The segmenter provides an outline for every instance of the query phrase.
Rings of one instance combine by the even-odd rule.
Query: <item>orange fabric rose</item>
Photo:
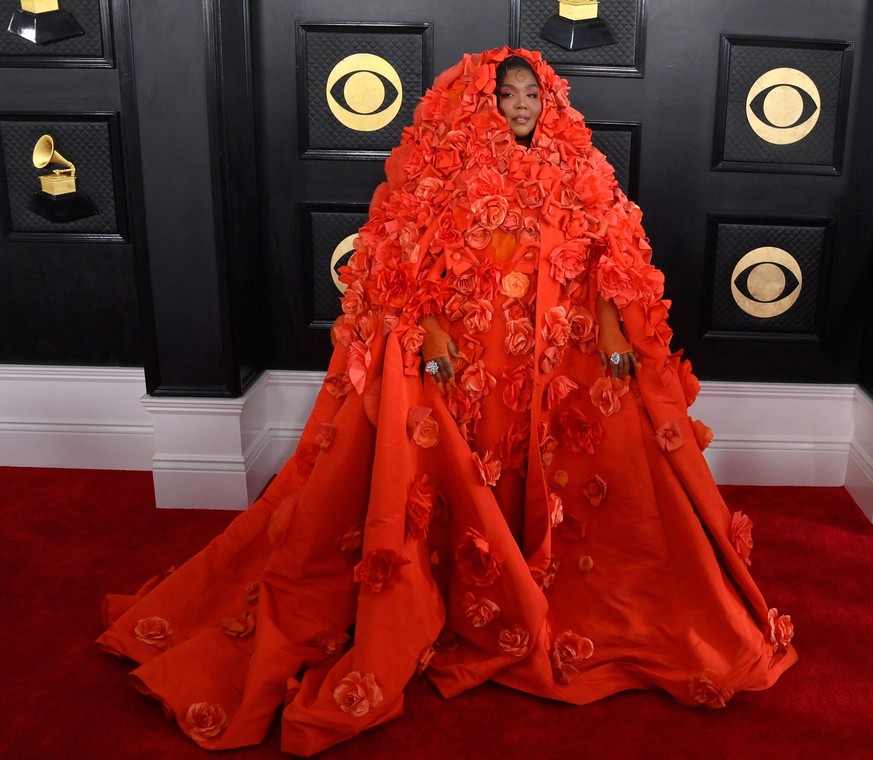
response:
[[[376,593],[392,588],[398,580],[401,569],[412,562],[406,559],[392,549],[377,549],[368,553],[354,569],[354,580],[363,584]]]
[[[620,396],[616,391],[616,387],[613,382],[613,378],[604,376],[597,379],[591,387],[589,393],[592,402],[604,416],[610,416],[617,413],[621,408]],[[628,389],[627,385],[621,385],[621,395],[624,395]]]
[[[480,628],[485,626],[496,618],[500,613],[500,608],[496,603],[486,598],[478,598],[471,592],[467,592],[464,597],[464,613],[467,620],[473,627]]]
[[[582,274],[587,269],[588,257],[587,241],[577,240],[571,240],[559,246],[549,253],[550,269],[550,277],[564,284]]]
[[[530,280],[528,276],[520,272],[513,271],[502,277],[500,284],[500,292],[504,295],[511,298],[523,298],[527,293],[530,286]]]
[[[521,318],[512,320],[506,323],[505,351],[509,354],[517,356],[522,356],[533,352],[535,344],[535,334],[533,324],[526,318]]]
[[[497,381],[492,375],[488,373],[485,363],[480,360],[468,366],[460,376],[459,385],[471,398],[477,399],[490,394],[491,390],[496,387]]]
[[[492,551],[489,542],[475,529],[469,528],[456,548],[455,555],[456,567],[463,583],[482,587],[491,585],[496,581],[500,574],[501,563]]]
[[[581,666],[583,661],[592,657],[594,650],[593,642],[588,638],[580,636],[568,630],[561,633],[555,638],[550,657],[554,676],[559,683],[568,684],[579,676]]]
[[[492,452],[488,449],[483,456],[477,452],[473,452],[472,458],[478,472],[480,482],[486,486],[495,486],[501,475],[501,461],[494,459]]]
[[[562,306],[556,306],[546,310],[543,317],[544,321],[544,325],[542,331],[543,340],[555,346],[561,346],[565,345],[569,337],[570,331],[570,325],[566,315],[566,309]]]
[[[407,540],[420,540],[427,536],[434,499],[434,491],[426,475],[417,476],[410,487],[406,504],[405,536]]]
[[[503,370],[502,376],[506,383],[502,396],[504,402],[512,411],[523,412],[530,409],[532,400],[533,368],[528,361],[510,370]]]
[[[139,619],[133,631],[133,633],[136,639],[145,644],[162,650],[167,648],[169,644],[168,640],[172,632],[170,625],[165,619],[155,616]]]
[[[249,610],[234,617],[226,616],[221,619],[221,623],[224,629],[224,633],[230,636],[243,639],[248,637],[254,633],[256,625],[255,619],[253,615]]]
[[[739,511],[733,513],[729,530],[729,537],[737,553],[746,565],[751,565],[750,554],[753,547],[752,533],[753,523],[749,517]]]
[[[607,483],[599,476],[596,475],[586,482],[583,487],[583,493],[591,504],[593,506],[599,506],[606,497],[607,489]]]
[[[529,650],[530,642],[530,637],[528,632],[519,626],[516,626],[511,629],[505,629],[500,632],[498,639],[498,647],[501,652],[508,655],[519,658],[526,656]]]
[[[336,433],[336,426],[331,423],[322,423],[319,432],[316,436],[316,442],[321,450],[329,450],[333,443]]]
[[[463,321],[465,326],[470,333],[474,335],[478,333],[488,332],[491,328],[493,313],[493,307],[491,303],[483,299],[476,301],[468,301],[462,306],[463,314]]]
[[[678,423],[674,421],[671,423],[666,423],[659,428],[656,432],[656,439],[660,447],[666,452],[675,451],[683,445],[684,441]]]
[[[591,454],[602,439],[602,428],[599,422],[591,419],[578,408],[571,408],[561,414],[559,420],[564,432],[565,437],[574,452],[583,452]]]
[[[361,717],[367,714],[371,709],[375,709],[383,700],[382,692],[372,673],[361,674],[355,670],[344,677],[334,691],[333,696],[336,704],[344,712],[354,717]]]
[[[424,407],[416,407],[410,410],[407,425],[409,434],[414,443],[423,448],[430,448],[438,445],[440,439],[438,423],[430,415],[430,408]]]
[[[190,705],[186,713],[186,722],[190,730],[188,735],[196,741],[201,742],[219,736],[226,728],[228,724],[228,718],[223,708],[218,704],[203,702],[198,702]]]
[[[794,632],[794,628],[789,615],[780,615],[775,607],[768,610],[768,621],[770,629],[770,640],[773,646],[774,653],[781,647],[787,647],[793,638]]]
[[[558,527],[563,521],[564,517],[563,504],[561,498],[557,494],[551,493],[549,495],[549,504],[550,526],[554,528]]]
[[[706,668],[703,672],[691,678],[690,689],[692,699],[709,708],[723,708],[733,695],[734,690],[721,684],[716,671]]]

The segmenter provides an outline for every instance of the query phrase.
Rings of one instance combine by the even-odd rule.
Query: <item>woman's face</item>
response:
[[[529,147],[534,128],[542,110],[539,85],[534,74],[525,68],[508,70],[497,92],[498,108],[506,119],[518,143]]]

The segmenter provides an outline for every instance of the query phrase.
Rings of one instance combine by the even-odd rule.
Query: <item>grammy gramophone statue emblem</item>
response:
[[[65,167],[60,169],[55,169],[50,173],[39,177],[41,189],[34,194],[29,205],[30,210],[48,220],[57,223],[68,222],[98,214],[98,209],[86,194],[78,192],[76,188],[76,170],[74,165],[55,150],[54,139],[47,134],[40,137],[34,147],[32,157],[34,166],[41,169],[53,164]]]
[[[59,8],[59,0],[20,0],[20,9],[14,11],[7,28],[9,32],[15,34],[36,44],[45,44],[83,35],[83,31],[72,15],[68,12]]]
[[[598,17],[600,3],[596,0],[559,0],[559,14],[549,18],[541,31],[540,36],[545,39],[569,50],[577,50],[614,44],[616,41],[606,22]]]

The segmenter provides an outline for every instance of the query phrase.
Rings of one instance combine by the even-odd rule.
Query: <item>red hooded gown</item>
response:
[[[747,571],[751,522],[725,506],[701,453],[712,433],[687,413],[699,386],[687,362],[671,350],[662,275],[652,264],[639,209],[625,198],[578,112],[569,105],[567,84],[535,53],[503,49],[466,57],[436,80],[386,165],[387,181],[377,189],[344,278],[343,315],[334,327],[335,353],[295,454],[258,501],[185,565],[131,597],[108,597],[108,629],[97,641],[102,648],[140,663],[131,676],[139,689],[159,699],[184,732],[208,750],[260,743],[277,709],[283,708],[283,750],[309,755],[401,714],[404,684],[421,671],[448,697],[490,679],[538,695],[582,705],[624,689],[663,689],[688,706],[722,707],[736,691],[767,688],[795,661],[790,618],[769,607]],[[494,99],[496,64],[512,53],[529,60],[541,85],[543,110],[529,149],[517,144]],[[625,334],[641,360],[633,378],[619,381],[604,374],[598,353],[597,294],[618,306]],[[444,390],[421,369],[419,318],[435,313],[459,348],[454,385]]]

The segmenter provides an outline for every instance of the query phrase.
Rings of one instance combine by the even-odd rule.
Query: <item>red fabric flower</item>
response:
[[[473,452],[472,457],[473,461],[476,466],[481,483],[486,486],[495,486],[500,477],[501,471],[501,462],[493,457],[492,451],[488,450],[483,456],[477,452]]]
[[[530,409],[532,400],[533,368],[528,361],[510,370],[503,370],[502,376],[506,383],[502,396],[503,400],[507,407],[516,412],[523,412]]]
[[[136,625],[133,630],[133,634],[138,641],[161,650],[166,649],[169,644],[169,638],[172,633],[170,625],[165,619],[155,616],[150,616],[138,620]]]
[[[203,702],[198,702],[190,705],[186,713],[186,722],[190,730],[188,735],[196,741],[201,742],[218,736],[223,733],[228,724],[228,718],[222,707],[218,704]]]
[[[500,574],[501,563],[492,551],[489,542],[476,530],[469,528],[457,546],[455,553],[456,567],[463,583],[482,587],[491,585],[496,581]]]
[[[753,527],[753,523],[749,517],[739,511],[733,513],[729,530],[729,536],[732,544],[737,553],[740,557],[747,565],[751,565],[750,554],[753,547],[752,531]]]
[[[426,407],[415,407],[409,411],[407,426],[410,437],[415,444],[422,448],[430,448],[438,445],[440,439],[439,426],[435,419],[430,416],[431,409]]]
[[[692,371],[691,361],[684,360],[679,363],[678,372],[679,379],[684,392],[687,405],[690,406],[694,403],[700,391],[700,385],[699,381]]]
[[[582,307],[576,306],[569,311],[568,318],[570,329],[570,339],[579,346],[580,350],[586,353],[590,353],[596,346],[596,339],[595,322],[592,314],[586,309]]]
[[[368,553],[354,569],[354,580],[363,584],[376,593],[392,588],[399,578],[400,570],[411,562],[393,550],[389,549],[378,549]]]
[[[342,631],[330,631],[323,633],[316,637],[315,644],[320,649],[329,656],[333,656],[342,650],[345,645],[350,639],[349,633]]]
[[[460,376],[459,383],[468,396],[474,399],[479,399],[484,396],[489,395],[492,389],[496,386],[497,382],[495,378],[487,372],[487,368],[484,362],[480,360],[469,365]]]
[[[226,616],[221,619],[221,623],[225,634],[234,637],[243,639],[248,637],[254,633],[256,625],[254,616],[250,611],[246,611],[234,617]]]
[[[540,442],[539,446],[542,465],[546,468],[550,467],[554,458],[554,454],[558,446],[558,440],[548,432],[544,423],[540,423]]]
[[[588,257],[587,243],[580,240],[571,240],[557,247],[549,253],[550,269],[550,276],[562,284],[566,283],[582,274],[587,269]]]
[[[563,522],[564,516],[563,505],[560,496],[554,493],[549,493],[549,505],[550,525],[553,529],[557,527]]]
[[[346,552],[356,551],[362,547],[363,543],[363,536],[364,524],[359,522],[349,528],[338,538],[336,542],[341,551]]]
[[[529,445],[530,426],[525,422],[514,421],[506,433],[499,441],[495,454],[497,458],[501,461],[503,470],[525,470]]]
[[[721,684],[716,672],[711,669],[705,669],[702,673],[693,676],[690,681],[690,691],[692,699],[709,708],[723,708],[733,695],[734,690]]]
[[[621,403],[620,399],[628,390],[627,384],[619,386],[619,392],[616,392],[616,385],[613,378],[609,376],[604,376],[597,379],[591,387],[589,393],[592,402],[604,416],[610,416],[617,413],[621,408]]]
[[[346,372],[341,374],[332,374],[326,376],[323,382],[323,386],[324,390],[336,399],[341,399],[345,397],[351,389],[351,384]]]
[[[500,284],[500,292],[504,295],[511,298],[521,298],[526,295],[530,286],[530,280],[527,274],[519,272],[513,271],[502,277]]]
[[[560,566],[560,561],[557,556],[551,555],[549,564],[542,576],[539,583],[543,590],[547,590],[553,582]]]
[[[244,594],[246,602],[250,604],[254,604],[258,602],[259,596],[259,582],[253,582],[246,587]]]
[[[487,332],[491,329],[491,325],[493,314],[493,307],[491,303],[483,299],[466,301],[462,306],[464,324],[470,334],[474,335],[480,333]]]
[[[683,445],[684,441],[678,424],[675,420],[674,422],[663,424],[656,432],[656,439],[659,445],[664,451],[669,452],[675,451]]]
[[[592,506],[599,506],[606,497],[607,489],[607,484],[600,476],[596,475],[587,481],[583,486],[583,493]]]
[[[321,450],[328,450],[332,446],[336,433],[336,426],[331,423],[322,423],[319,432],[316,436],[316,442]]]
[[[511,629],[505,629],[501,631],[498,637],[498,648],[502,653],[519,658],[526,656],[529,650],[530,642],[530,637],[528,632],[520,626],[516,626]]]
[[[543,340],[555,346],[561,346],[565,345],[569,337],[570,331],[570,324],[567,318],[566,309],[562,306],[557,306],[547,309],[543,315],[544,323],[542,331]]]
[[[578,678],[583,661],[592,657],[594,650],[593,642],[588,638],[580,636],[569,630],[561,633],[555,638],[550,657],[554,676],[559,683],[567,684]]]
[[[521,318],[512,320],[506,323],[505,349],[508,354],[519,356],[527,355],[533,352],[535,344],[535,333],[533,324],[526,318]]]
[[[372,673],[361,674],[360,672],[354,671],[343,678],[333,692],[334,701],[342,711],[354,717],[361,717],[365,715],[371,710],[376,708],[383,700],[382,692]]]
[[[420,540],[427,536],[434,500],[434,491],[426,475],[416,476],[409,490],[406,506],[405,537],[409,540]]]
[[[776,608],[772,608],[768,610],[768,620],[770,631],[770,640],[773,646],[774,653],[780,649],[786,647],[790,644],[794,634],[794,628],[789,615],[780,615]]]
[[[571,449],[575,452],[583,452],[591,454],[602,439],[602,428],[599,422],[591,419],[578,408],[571,408],[561,413],[559,420]]]
[[[713,440],[714,436],[713,431],[700,420],[692,420],[692,427],[695,437],[695,439],[701,451],[705,450]]]
[[[480,628],[485,626],[496,618],[500,613],[500,607],[494,602],[486,598],[478,598],[471,592],[466,592],[464,598],[464,613],[467,620],[473,627]]]
[[[320,446],[316,443],[306,443],[300,442],[294,456],[296,467],[299,474],[304,478],[308,478],[311,474],[314,468],[318,455],[321,450]]]

